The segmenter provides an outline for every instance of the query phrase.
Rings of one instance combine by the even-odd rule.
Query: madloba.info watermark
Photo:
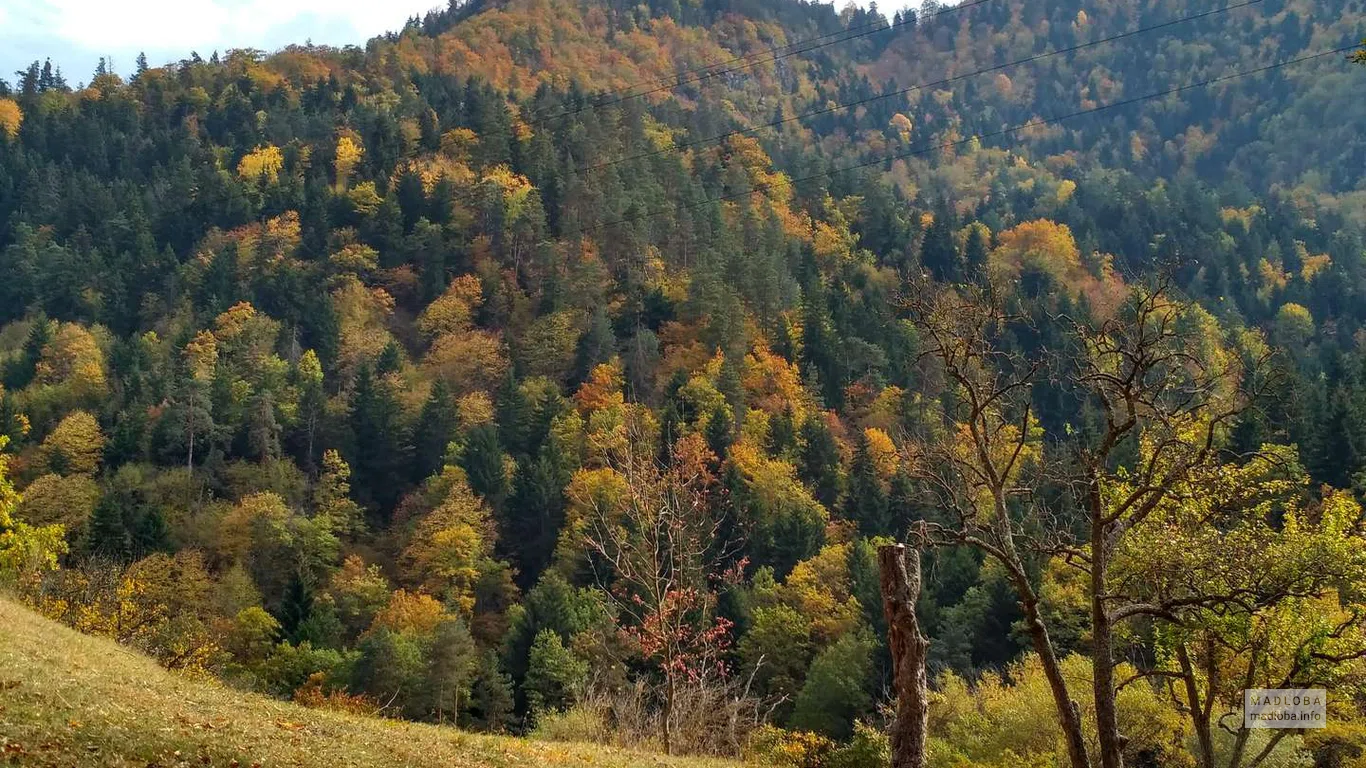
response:
[[[1327,726],[1326,711],[1327,698],[1325,689],[1246,689],[1244,693],[1244,728],[1294,729],[1303,728],[1323,728]]]

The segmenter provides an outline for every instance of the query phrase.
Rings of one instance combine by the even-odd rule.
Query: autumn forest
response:
[[[0,592],[44,616],[141,651],[178,673],[314,707],[551,740],[583,741],[800,768],[906,765],[904,650],[921,656],[925,764],[942,768],[1366,766],[1366,67],[1351,61],[1366,32],[1363,1],[982,0],[893,11],[781,0],[469,0],[427,14],[360,47],[201,51],[179,61],[74,73],[53,58],[0,80]],[[1244,688],[1328,688],[1328,728],[1240,729]],[[901,632],[878,559],[894,543],[914,554]]]

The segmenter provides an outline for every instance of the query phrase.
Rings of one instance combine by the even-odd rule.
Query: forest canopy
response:
[[[1008,0],[882,13],[784,0],[606,4],[585,0],[454,4],[360,47],[222,51],[119,75],[102,64],[86,83],[38,61],[0,86],[0,583],[46,615],[142,649],[166,665],[308,705],[505,731],[837,767],[885,761],[889,660],[876,547],[912,539],[925,547],[925,589],[916,607],[929,638],[931,757],[940,766],[1078,765],[1078,749],[1109,765],[1347,765],[1366,748],[1366,602],[1366,253],[1364,70],[1336,55],[1074,121],[1003,136],[1002,129],[1353,43],[1366,25],[1359,2],[1268,0],[1131,40],[916,90],[911,87],[1191,15],[1172,0],[1040,5]],[[1241,703],[1241,680],[1333,689],[1332,727],[1317,733],[1229,734],[1218,717]],[[789,55],[771,50],[856,29],[877,32]]]

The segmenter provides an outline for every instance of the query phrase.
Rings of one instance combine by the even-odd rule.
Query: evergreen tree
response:
[[[543,630],[536,636],[531,648],[528,672],[524,686],[530,711],[535,715],[564,710],[570,706],[579,690],[588,680],[589,665],[565,646],[559,634],[551,630]]]
[[[961,259],[953,239],[954,221],[952,210],[946,202],[935,211],[932,223],[926,232],[921,250],[921,263],[935,279],[944,282],[955,282],[961,279],[962,275]]]
[[[984,227],[974,226],[970,228],[965,247],[965,259],[968,275],[972,280],[985,281],[988,264],[988,251],[989,245],[986,238]]]
[[[866,436],[861,436],[856,445],[849,473],[848,492],[845,501],[845,516],[858,524],[860,532],[865,536],[886,536],[894,534],[887,495],[883,488],[872,457],[869,452],[869,444]]]
[[[83,549],[88,556],[118,560],[128,560],[132,553],[132,537],[126,518],[125,505],[128,501],[124,493],[112,490],[104,495],[96,506],[87,524],[84,535]]]
[[[435,629],[426,654],[426,664],[421,693],[427,716],[438,722],[455,722],[469,698],[477,667],[480,661],[478,650],[465,622],[456,616],[441,621]]]
[[[593,311],[587,327],[578,342],[575,355],[574,380],[580,382],[586,380],[589,374],[597,365],[609,362],[616,353],[616,338],[605,310],[602,306],[596,306]]]
[[[358,500],[386,516],[393,508],[404,488],[400,479],[404,476],[403,468],[408,465],[406,442],[398,404],[385,383],[374,376],[368,364],[362,364],[358,370],[351,398],[350,418],[351,444],[347,459],[352,469]]]
[[[296,572],[288,580],[277,618],[284,636],[294,642],[299,640],[299,631],[311,615],[314,599],[312,591],[301,575]]]
[[[496,652],[487,650],[477,668],[471,687],[470,699],[465,711],[465,725],[487,732],[505,732],[513,722],[514,704],[512,680],[501,670]]]
[[[843,494],[843,480],[840,470],[840,452],[834,437],[820,414],[812,414],[804,420],[801,428],[797,467],[800,479],[805,483],[817,500],[828,509],[834,509]]]
[[[519,464],[511,497],[504,511],[503,535],[500,540],[505,557],[517,568],[519,586],[529,589],[550,562],[564,519],[564,490],[572,475],[552,442],[542,446],[541,456],[534,460],[525,460]]]
[[[728,455],[730,447],[733,441],[734,424],[730,408],[719,404],[712,412],[706,426],[705,436],[709,449],[716,455],[719,460],[724,461]]]
[[[795,453],[798,445],[795,418],[790,406],[773,416],[770,420],[766,446],[770,454],[776,458],[787,459],[792,457]]]
[[[507,489],[507,480],[503,452],[496,426],[489,424],[481,424],[472,428],[466,435],[462,465],[466,472],[471,489],[482,497],[496,510],[501,509],[501,503]]]
[[[438,378],[434,383],[414,428],[412,472],[409,477],[413,483],[419,483],[438,472],[443,466],[448,446],[455,437],[459,426],[459,416],[457,405],[448,385],[444,379]]]
[[[12,390],[23,389],[33,380],[39,360],[45,347],[51,339],[51,324],[45,314],[40,313],[33,318],[30,330],[19,355],[12,359],[4,368],[3,384],[6,388]]]

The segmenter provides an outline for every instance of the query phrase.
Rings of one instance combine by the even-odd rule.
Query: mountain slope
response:
[[[446,727],[419,725],[312,709],[177,676],[164,670],[152,660],[106,640],[89,637],[45,619],[6,599],[0,603],[0,724],[0,754],[20,765],[46,766],[189,765],[288,765],[320,768],[410,766],[440,766],[447,768],[590,766],[675,766],[679,768],[722,768],[726,761],[673,758],[588,745],[537,742],[525,739],[470,734]]]
[[[519,97],[528,97],[540,86],[607,94],[606,103],[617,105],[625,92],[660,107],[655,117],[689,128],[688,140],[706,139],[723,119],[726,128],[764,127],[777,113],[788,117],[905,90],[911,91],[757,132],[761,138],[820,146],[841,164],[887,153],[879,138],[896,144],[890,118],[904,112],[914,125],[913,143],[928,146],[1041,118],[1053,117],[1354,43],[1366,35],[1366,20],[1360,0],[1255,0],[1251,3],[1171,0],[1133,0],[1115,3],[1069,0],[1043,6],[1012,0],[992,0],[959,8],[928,2],[895,29],[875,30],[879,19],[861,11],[836,16],[831,6],[789,2],[684,4],[656,0],[631,7],[577,0],[512,0],[471,8],[448,28],[417,30],[371,44],[370,55],[388,73],[400,67],[424,74],[478,76]],[[1052,127],[997,139],[996,144],[1027,147],[1037,156],[1071,155],[1073,160],[1165,177],[1192,170],[1213,185],[1244,185],[1260,194],[1275,183],[1336,192],[1358,189],[1366,148],[1357,129],[1366,116],[1355,78],[1338,58],[1329,58]],[[1002,65],[1232,6],[1233,10],[1069,54],[1012,66]],[[700,77],[695,68],[720,61],[721,76]],[[671,90],[659,85],[681,71],[684,85]],[[770,46],[799,55],[766,55]]]

